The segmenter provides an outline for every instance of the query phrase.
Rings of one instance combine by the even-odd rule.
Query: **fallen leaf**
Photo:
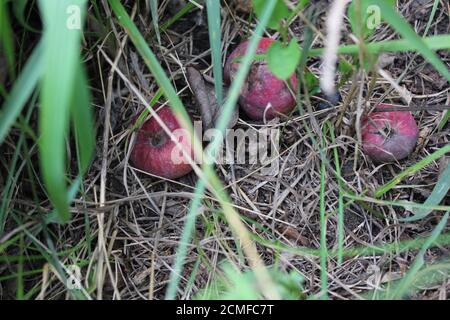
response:
[[[200,111],[203,123],[204,130],[212,128],[219,116],[221,111],[221,106],[219,106],[216,99],[214,86],[210,82],[214,80],[209,79],[206,81],[205,77],[196,69],[192,67],[187,67],[187,75],[188,81]],[[227,128],[231,128],[235,126],[239,117],[239,111],[236,107],[227,127]],[[228,89],[224,87],[223,92],[225,100],[226,98]]]
[[[298,230],[293,227],[289,226],[284,226],[278,230],[289,240],[296,244],[298,243],[303,246],[308,247],[310,244],[309,240],[305,237],[300,234]]]

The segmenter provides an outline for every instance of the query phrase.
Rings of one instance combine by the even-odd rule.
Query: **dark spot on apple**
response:
[[[150,137],[150,144],[154,147],[160,147],[165,144],[168,137],[164,132],[159,132]]]
[[[376,162],[383,163],[397,161],[406,158],[413,151],[418,139],[418,128],[413,116],[410,112],[398,111],[387,111],[385,112],[376,112],[364,116],[362,120],[362,142],[364,151],[370,158]],[[391,105],[379,104],[378,109],[392,107]]]
[[[183,157],[181,149],[189,150],[191,160],[193,157],[193,150],[189,134],[183,130],[177,131],[182,128],[176,116],[168,106],[158,109],[157,113],[161,120],[167,126],[168,130],[175,134],[175,131],[182,132],[178,139],[182,146],[178,146],[169,136],[160,125],[154,116],[144,122],[137,132],[133,148],[129,158],[136,168],[154,175],[170,179],[175,179],[185,175],[193,170],[187,159]],[[156,109],[160,106],[155,106]]]

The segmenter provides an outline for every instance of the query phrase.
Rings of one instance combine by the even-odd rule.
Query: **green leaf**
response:
[[[272,73],[277,77],[282,80],[287,80],[294,72],[300,60],[301,56],[301,50],[296,40],[292,39],[288,46],[283,46],[281,42],[279,41],[274,42],[268,49],[267,57],[268,65]]]
[[[194,300],[257,300],[263,298],[255,284],[256,278],[254,273],[250,270],[243,272],[239,271],[231,264],[227,260],[220,264],[224,274],[218,272],[216,276],[208,283],[206,287],[202,289],[194,296]],[[283,300],[295,300],[304,299],[305,297],[303,284],[305,280],[303,276],[298,271],[294,270],[287,272],[278,269],[272,265],[269,271],[274,280],[276,288]]]
[[[348,62],[344,59],[339,60],[338,69],[341,75],[339,82],[338,87],[340,87],[348,81],[352,75],[355,69],[355,66]],[[357,59],[353,60],[356,61],[357,61]]]
[[[66,222],[71,218],[68,208],[66,178],[66,151],[65,140],[68,134],[69,120],[69,113],[80,61],[81,17],[84,11],[86,0],[60,0],[56,2],[40,0],[39,3],[44,25],[43,45],[44,43],[43,62],[44,74],[42,79],[41,102],[39,117],[39,128],[41,137],[39,142],[40,158],[40,165],[43,179],[48,195],[59,215],[62,222]],[[91,130],[91,127],[84,130]]]
[[[344,74],[351,73],[352,73],[354,68],[350,63],[345,60],[340,60],[338,66],[338,70],[342,73],[346,73]]]
[[[6,100],[0,112],[0,144],[2,143],[14,122],[31,96],[42,74],[43,68],[42,60],[43,56],[43,49],[42,42],[37,45],[18,78],[16,80],[9,96]]]
[[[208,21],[209,34],[211,47],[211,51],[213,67],[215,90],[216,98],[220,107],[223,102],[222,66],[221,57],[221,28],[220,1],[212,0],[206,0],[207,7]]]
[[[357,8],[356,3],[358,0],[352,1],[348,8],[348,16],[352,29],[355,34],[358,34],[358,23],[361,23],[361,29],[362,35],[365,39],[372,34],[376,29],[376,28],[383,18],[383,12],[378,4],[378,1],[374,0],[359,0],[360,4],[360,19],[358,22],[357,15]],[[396,0],[386,0],[387,3],[395,8]]]
[[[152,20],[153,27],[157,37],[158,44],[161,45],[161,40],[159,27],[158,18],[158,0],[147,0],[147,6],[151,7],[150,8]]]
[[[448,211],[435,228],[430,236],[423,245],[416,258],[409,269],[407,273],[393,291],[388,294],[388,299],[400,299],[404,297],[414,282],[417,274],[422,267],[425,263],[425,258],[424,258],[426,251],[437,239],[440,234],[444,229],[446,225],[449,215]]]
[[[434,188],[431,194],[428,198],[424,203],[424,205],[428,205],[432,206],[437,205],[445,198],[447,194],[450,189],[450,162],[445,170],[442,174]],[[432,209],[424,208],[419,208],[414,210],[413,211],[414,215],[408,218],[400,219],[398,220],[405,221],[415,221],[421,219],[425,217],[433,211]]]
[[[289,9],[284,2],[284,0],[277,0],[277,3],[268,24],[267,25],[268,28],[274,29],[278,29],[280,21],[283,19],[288,18],[290,14],[290,10]],[[261,19],[262,14],[267,1],[268,0],[253,0],[253,8],[255,13],[259,20],[260,19]]]
[[[395,177],[390,181],[377,189],[374,194],[375,198],[379,198],[393,188],[402,181],[402,179],[418,171],[434,161],[449,152],[450,152],[450,145],[446,145],[423,159],[412,166],[403,171]]]
[[[311,96],[319,92],[320,92],[319,79],[313,73],[309,71],[305,71],[304,75],[304,79],[305,83],[304,85],[307,89],[310,95]]]

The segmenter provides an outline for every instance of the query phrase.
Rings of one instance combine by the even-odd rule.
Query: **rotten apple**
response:
[[[160,118],[181,145],[181,148],[177,145],[160,125],[156,119],[152,117],[141,126],[137,133],[131,156],[131,160],[135,167],[151,174],[170,179],[175,179],[185,175],[193,170],[191,166],[183,155],[183,150],[193,158],[193,152],[190,133],[183,128],[170,107],[166,106],[159,109],[157,113]]]
[[[280,80],[271,72],[265,60],[257,60],[252,62],[250,70],[246,80],[240,92],[239,103],[244,112],[252,119],[256,120],[271,119],[280,114],[287,114],[292,111],[296,104],[296,100],[294,94],[297,87],[297,79],[295,73],[290,77],[289,81]],[[248,40],[239,45],[229,56],[225,65],[224,72],[224,79],[228,84],[233,81],[240,66],[239,58],[245,55],[249,42]],[[259,43],[256,54],[265,54],[274,40],[270,38],[262,38]],[[288,81],[292,85],[292,90],[288,87]]]
[[[413,150],[417,142],[418,136],[418,128],[415,120],[410,111],[383,111],[381,112],[373,112],[363,117],[362,122],[362,139],[363,149],[366,154],[375,161],[380,163],[393,162],[406,158]],[[392,108],[392,105],[384,104],[379,104],[376,109]]]

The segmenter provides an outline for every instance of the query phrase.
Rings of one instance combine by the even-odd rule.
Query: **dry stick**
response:
[[[166,194],[163,192],[152,192],[151,194],[145,193],[147,194],[127,198],[123,198],[114,200],[107,202],[110,205],[107,207],[103,207],[103,211],[106,212],[111,210],[117,205],[123,203],[127,201],[139,201],[143,199],[148,199],[148,197],[153,197],[158,198]],[[284,225],[292,227],[296,227],[294,224],[275,218],[269,216],[245,207],[231,204],[235,210],[246,212],[250,214],[256,215],[264,219],[269,219],[277,222]],[[194,195],[193,193],[185,192],[168,192],[167,195],[168,196],[179,198],[193,199]],[[205,194],[204,199],[220,204],[217,199],[206,195]],[[93,213],[88,212],[92,215],[97,213],[101,209],[97,208],[91,210],[96,213]],[[96,203],[85,202],[91,205],[96,205]],[[71,213],[78,213],[80,212],[75,210]],[[75,203],[79,203],[76,200]]]
[[[111,68],[108,78],[107,97],[106,96],[104,126],[103,137],[102,160],[102,166],[100,180],[100,207],[104,207],[106,199],[106,179],[108,160],[109,138],[111,111],[113,83],[115,70],[123,53],[123,49],[129,36],[125,35],[121,43],[116,57],[113,63],[114,67]],[[104,276],[103,269],[104,255],[107,253],[105,241],[104,226],[104,212],[101,211],[97,216],[99,228],[98,237],[98,253],[97,276],[97,299],[102,300],[103,296],[103,288]],[[111,280],[114,279],[112,271],[108,261],[106,264]],[[135,3],[131,16],[135,17],[137,7]],[[115,294],[120,298],[120,294],[114,285]]]
[[[407,74],[415,59],[419,54],[420,53],[414,52],[410,61],[407,65],[405,69],[398,78],[396,84],[399,84],[404,78]],[[429,28],[431,25],[432,20],[434,17],[434,15],[430,15],[427,25],[427,29],[426,27],[424,34],[422,36],[424,39],[428,34]],[[391,88],[391,89],[384,93],[380,99],[381,100],[385,97],[386,97],[391,93],[394,88]],[[450,5],[449,3],[449,7],[450,9]],[[440,111],[442,110],[437,110]]]
[[[113,274],[109,263],[108,261],[107,266],[109,266],[108,271],[110,276],[111,284],[113,288],[114,291],[113,300],[116,296],[118,300],[121,300],[120,292],[118,291],[117,284],[117,278],[118,280],[117,273],[117,265],[116,268],[116,272],[113,278],[112,274]],[[109,245],[107,249],[107,257],[111,256],[111,254],[114,248],[114,244],[116,240],[118,232],[118,228],[115,228],[112,232],[110,239],[111,239]],[[109,221],[109,225],[107,230],[109,230],[109,228],[112,222],[112,219],[113,215],[111,215]]]
[[[355,127],[357,139],[357,143],[355,147],[354,170],[356,172],[356,168],[359,155],[359,149],[362,144],[361,122],[361,118],[364,111],[363,101],[364,79],[364,69],[359,71],[359,80],[360,82],[356,111]],[[357,33],[357,40],[359,48],[358,56],[361,64],[364,64],[364,59],[366,55],[367,50],[364,41],[362,29],[361,10],[361,2],[356,0],[355,4]]]
[[[362,144],[361,122],[361,118],[364,111],[363,104],[363,99],[364,79],[364,75],[363,71],[359,71],[359,81],[360,81],[358,97],[357,104],[356,112],[355,127],[357,138],[357,143],[355,147],[354,168],[354,169],[356,173],[356,167],[358,159],[359,151],[359,149]]]
[[[167,196],[166,197],[167,189],[167,184],[166,182],[165,186],[163,202],[161,207],[160,214],[160,218],[158,224],[158,228],[156,232],[155,237],[154,245],[151,256],[150,278],[149,291],[149,300],[153,300],[154,294],[155,277],[154,273],[155,269],[155,261],[156,257],[157,247],[159,243],[160,233],[162,226],[163,223],[166,204]]]
[[[0,244],[3,244],[15,235],[24,230],[37,224],[36,222],[28,222],[16,228],[7,234],[0,238]]]
[[[349,0],[336,0],[332,3],[326,22],[327,34],[324,53],[323,54],[323,66],[322,75],[320,79],[320,86],[326,95],[333,95],[335,92],[335,80],[336,64],[338,57],[337,50],[341,36],[341,30],[346,6]]]
[[[153,247],[152,253],[150,258],[151,260],[151,266],[148,271],[150,274],[149,297],[149,300],[153,300],[154,290],[154,278],[155,260],[156,252],[159,240],[160,234],[161,229],[163,221],[165,209],[167,196],[167,182],[165,185],[164,183],[165,189],[162,193],[163,199],[163,203],[161,209],[161,211],[153,200],[150,194],[147,192],[145,187],[140,180],[136,173],[132,169],[132,172],[140,187],[143,191],[146,197],[157,212],[160,216],[158,227],[155,234],[155,241]],[[141,231],[137,228],[137,232],[139,236],[143,237]],[[136,225],[138,223],[135,221]],[[132,206],[129,207],[133,208]],[[134,216],[134,209],[133,214]]]
[[[393,88],[398,92],[401,97],[405,102],[408,106],[410,104],[412,99],[411,94],[406,88],[402,88],[398,83],[400,82],[395,81],[390,74],[386,71],[380,68],[377,68],[377,71],[379,74],[381,76],[390,83]]]
[[[49,275],[49,264],[47,263],[45,264],[44,264],[42,272],[42,283],[40,292],[36,300],[44,300],[45,295],[49,282],[48,283]]]
[[[393,105],[392,107],[380,108],[376,108],[372,111],[375,112],[383,112],[404,111],[410,111],[408,112],[415,111],[443,111],[450,110],[450,106],[448,105],[415,105],[407,107],[401,106],[397,106],[397,107]]]
[[[342,108],[335,125],[337,127],[335,128],[340,128],[345,115],[348,108],[355,95],[358,88],[356,80],[356,74],[354,74],[351,87],[347,95],[344,99]]]

